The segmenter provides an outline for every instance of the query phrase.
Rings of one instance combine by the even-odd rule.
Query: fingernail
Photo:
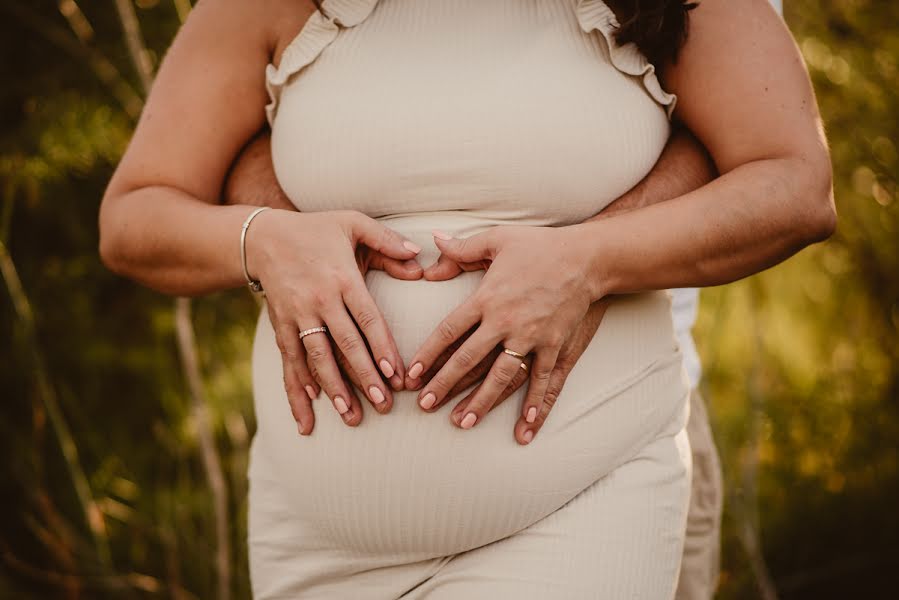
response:
[[[452,236],[442,231],[434,229],[436,230],[432,230],[432,235],[437,238],[446,241],[453,240]]]
[[[299,435],[304,435],[303,433],[303,429],[302,422],[301,424],[298,420],[297,425],[297,430]]]
[[[460,426],[464,429],[469,429],[473,427],[477,420],[477,416],[474,413],[470,412],[461,420]]]
[[[383,373],[385,377],[390,378],[394,375],[395,371],[392,365],[385,359],[381,359],[379,363],[380,368]]]
[[[417,254],[421,252],[421,247],[416,244],[408,240],[403,242],[403,246],[407,249]]]
[[[419,361],[410,368],[408,372],[408,376],[412,379],[417,379],[423,370],[423,366]]]
[[[432,392],[428,392],[419,402],[421,407],[426,410],[432,408],[436,402],[436,396]]]
[[[526,430],[523,435],[523,439],[525,443],[525,444],[529,444],[532,440],[534,436],[534,434],[532,430]]]
[[[340,415],[342,415],[348,412],[349,408],[347,404],[342,397],[336,396],[334,399],[334,403]]]
[[[537,415],[537,408],[532,406],[528,409],[526,417],[526,423],[534,423]]]
[[[305,388],[306,392],[310,399],[311,400],[315,400],[317,396],[313,387],[309,385],[306,385]]]
[[[385,401],[385,397],[383,393],[379,388],[375,386],[371,386],[369,389],[369,393],[371,398],[376,404],[380,404]]]

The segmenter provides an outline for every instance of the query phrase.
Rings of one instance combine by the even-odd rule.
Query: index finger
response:
[[[406,376],[406,387],[416,386],[416,381],[425,371],[429,370],[444,351],[460,337],[480,321],[480,313],[469,299],[455,309],[440,322],[418,350],[411,361]]]

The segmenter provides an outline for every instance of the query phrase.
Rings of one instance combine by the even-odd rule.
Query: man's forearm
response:
[[[270,131],[266,128],[250,141],[240,154],[227,176],[222,195],[224,203],[231,205],[236,204],[262,206],[288,210],[297,210],[279,184],[275,173],[272,159]]]
[[[611,217],[672,199],[700,188],[714,179],[718,174],[713,162],[705,149],[688,130],[677,126],[658,160],[648,175],[629,191],[587,221],[593,221]]]

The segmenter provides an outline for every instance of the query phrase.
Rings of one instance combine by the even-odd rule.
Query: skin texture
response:
[[[445,256],[464,267],[489,267],[478,291],[439,326],[410,363],[415,373],[437,371],[421,389],[420,399],[433,392],[440,403],[472,367],[500,345],[535,354],[522,419],[534,408],[541,412],[561,350],[595,303],[618,293],[729,282],[775,264],[805,245],[828,236],[834,227],[829,160],[808,78],[789,33],[764,0],[705,0],[693,14],[692,32],[678,64],[666,69],[666,86],[680,96],[678,116],[707,149],[723,177],[670,201],[611,218],[563,228],[500,227],[466,240],[435,240]],[[259,73],[293,39],[314,7],[298,0],[261,0],[262,5],[234,0],[201,0],[165,58],[135,135],[105,195],[100,214],[101,256],[109,268],[169,294],[195,295],[244,285],[236,237],[252,206],[218,206],[225,177],[242,148],[261,130],[266,95]],[[378,366],[403,380],[407,376],[391,337],[362,280],[363,269],[408,263],[417,253],[396,234],[358,212],[341,211],[306,214],[273,209],[258,216],[247,235],[249,272],[264,284],[284,361],[287,391],[301,433],[311,432],[315,417],[301,379],[319,377],[328,395],[350,404],[342,416],[349,426],[361,419],[361,407],[343,381],[326,337],[316,334],[297,341],[296,331],[325,323],[375,405],[390,410],[390,389],[378,375]],[[520,362],[502,353],[456,423],[476,426],[516,378]],[[501,298],[515,297],[514,313],[492,314],[484,298]],[[435,369],[448,347],[459,340],[467,351],[456,350],[439,370]],[[516,427],[517,438],[525,442],[534,429]],[[351,331],[354,320],[363,331]]]

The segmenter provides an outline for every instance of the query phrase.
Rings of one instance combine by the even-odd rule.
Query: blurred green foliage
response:
[[[200,438],[175,340],[172,301],[109,274],[97,261],[97,204],[139,112],[140,84],[126,51],[113,0],[0,0],[2,69],[0,79],[0,267],[6,289],[0,296],[0,386],[5,400],[0,423],[0,451],[5,457],[0,475],[0,598],[209,598],[217,596],[213,502],[201,453]],[[899,589],[899,155],[899,3],[870,0],[786,0],[787,19],[812,72],[832,148],[840,228],[835,238],[758,277],[705,292],[697,335],[705,362],[705,388],[724,462],[727,491],[720,598],[756,599],[767,576],[781,598],[893,598]],[[247,294],[230,292],[195,301],[193,317],[214,436],[224,466],[230,522],[232,597],[249,597],[245,542],[246,460],[254,424],[249,387],[249,353],[257,307]],[[150,61],[157,62],[178,26],[186,0],[136,0]]]

